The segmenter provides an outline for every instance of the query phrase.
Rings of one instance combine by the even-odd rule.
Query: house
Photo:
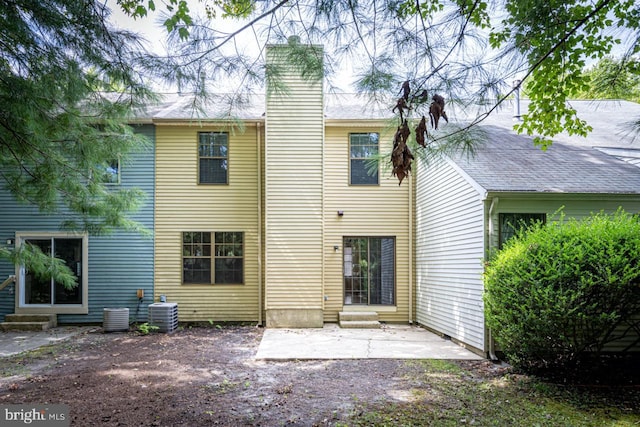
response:
[[[28,303],[24,269],[0,263],[0,275],[18,274],[18,285],[0,290],[0,313],[41,311],[59,314],[60,323],[99,322],[105,307],[129,307],[132,319],[145,319],[148,302],[163,300],[178,303],[179,321],[251,322],[271,327],[320,327],[326,322],[338,322],[342,312],[373,312],[382,322],[415,323],[446,336],[484,356],[492,351],[490,333],[485,326],[482,297],[483,262],[510,234],[518,218],[550,219],[561,207],[567,216],[580,218],[592,212],[626,210],[640,213],[640,145],[617,133],[624,122],[640,115],[640,105],[626,102],[576,103],[580,114],[595,128],[586,140],[560,135],[546,152],[534,147],[531,138],[514,134],[512,112],[502,110],[480,125],[485,133],[474,157],[456,154],[426,165],[416,158],[412,176],[399,185],[388,164],[369,161],[379,153],[390,153],[397,122],[388,105],[370,104],[365,97],[324,93],[321,80],[304,78],[286,60],[287,45],[268,48],[267,64],[285,67],[280,77],[289,89],[264,96],[235,97],[222,94],[203,105],[199,115],[194,115],[192,96],[173,94],[140,115],[135,125],[153,140],[153,148],[121,166],[121,184],[143,187],[150,199],[136,218],[154,232],[152,239],[120,232],[108,237],[80,236],[77,250],[82,252],[83,283],[77,304]],[[59,217],[46,217],[27,206],[18,205],[1,191],[0,235],[7,244],[33,239],[77,238],[58,232]],[[144,305],[136,297],[137,289],[145,290]],[[311,46],[310,54],[323,55],[320,46]]]
[[[362,105],[348,114],[343,103],[324,94],[321,81],[304,79],[292,70],[282,76],[290,90],[249,102],[250,108],[232,113],[241,120],[242,130],[235,127],[236,121],[224,120],[223,100],[210,102],[200,120],[192,120],[189,109],[180,107],[190,98],[172,100],[152,118],[156,130],[155,294],[178,303],[180,321],[254,321],[270,327],[320,327],[325,322],[336,322],[344,308],[377,312],[382,321],[407,323],[411,320],[413,286],[412,239],[413,224],[412,185],[401,186],[380,167],[372,175],[367,172],[367,158],[390,149],[393,132],[386,117],[375,116]],[[268,61],[283,61],[282,46],[270,46]]]
[[[509,128],[514,124],[509,109],[503,110],[481,127],[486,133],[486,140],[477,145],[475,157],[460,155],[444,158],[428,167],[421,163],[416,181],[416,321],[484,354],[491,350],[490,332],[485,329],[482,297],[483,291],[483,261],[513,233],[512,225],[523,219],[551,220],[561,207],[566,217],[581,218],[598,211],[614,212],[620,207],[629,212],[640,213],[640,144],[629,137],[628,122],[634,117],[640,117],[640,105],[628,102],[610,101],[581,101],[571,103],[595,130],[586,138],[559,135],[547,152],[535,147],[532,138],[516,134]]]
[[[383,164],[373,176],[363,172],[363,160],[357,156],[370,150],[389,154],[396,123],[388,108],[377,109],[355,96],[324,94],[321,87],[294,74],[285,76],[291,92],[268,98],[262,110],[261,100],[248,100],[254,110],[233,115],[242,119],[246,131],[236,134],[219,118],[225,114],[213,104],[206,118],[196,122],[181,115],[184,108],[170,107],[154,119],[157,129],[156,293],[179,303],[182,320],[215,320],[256,321],[269,327],[315,327],[338,320],[339,312],[359,310],[374,311],[382,321],[420,324],[484,355],[491,350],[491,339],[484,322],[482,273],[484,260],[511,234],[519,218],[549,219],[562,207],[566,216],[579,218],[602,210],[614,212],[619,207],[640,213],[640,171],[632,162],[640,157],[623,136],[617,134],[626,117],[640,116],[640,106],[626,102],[577,102],[580,112],[596,128],[587,140],[560,135],[546,152],[534,146],[532,138],[514,134],[511,110],[503,110],[482,126],[487,140],[477,146],[476,157],[452,156],[427,166],[417,161],[417,173],[400,187]],[[192,233],[207,245],[231,231],[243,242],[243,283],[216,283],[218,264],[229,258],[209,249],[203,283],[190,283],[194,263]],[[207,161],[196,148],[210,131],[224,142],[228,167],[220,184],[203,183],[201,166]],[[375,268],[363,273],[362,265]]]
[[[7,190],[0,190],[0,244],[9,249],[27,242],[38,245],[44,252],[54,253],[65,260],[78,277],[78,286],[72,291],[67,291],[59,284],[37,280],[23,267],[15,266],[4,260],[0,260],[0,278],[16,275],[16,282],[0,290],[0,320],[10,313],[56,315],[59,323],[94,323],[102,321],[104,308],[129,308],[131,319],[143,321],[147,318],[147,305],[153,301],[153,239],[134,232],[116,231],[112,234],[104,236],[91,236],[86,233],[75,233],[61,229],[62,222],[66,219],[64,210],[57,214],[43,214],[34,206],[17,202]],[[153,230],[154,198],[154,146],[150,144],[142,151],[134,153],[127,159],[115,160],[112,170],[112,188],[138,188],[144,191],[145,197],[143,207],[131,218],[149,230]],[[149,124],[135,126],[135,131],[144,135],[151,141],[154,136],[154,127]],[[137,297],[139,288],[144,294],[142,301]]]

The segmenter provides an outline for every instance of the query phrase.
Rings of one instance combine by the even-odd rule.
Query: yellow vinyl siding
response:
[[[381,165],[379,172],[379,185],[359,186],[349,185],[349,133],[378,132],[380,135],[380,153],[389,153],[392,147],[393,133],[388,130],[386,123],[380,123],[378,127],[352,127],[346,124],[326,127],[325,146],[325,192],[324,196],[325,224],[324,252],[325,256],[325,278],[324,293],[328,298],[324,304],[324,321],[336,323],[338,314],[343,308],[343,236],[358,237],[395,237],[395,253],[396,307],[370,306],[370,310],[377,310],[381,321],[406,323],[409,319],[410,268],[409,230],[411,217],[409,193],[413,184],[413,176],[404,180],[401,187],[387,165]],[[336,214],[338,210],[344,211],[343,217]],[[338,252],[334,251],[334,246],[339,246]]]
[[[289,70],[281,77],[288,87],[287,94],[273,94],[267,97],[267,105],[265,141],[265,310],[322,310],[322,235],[323,231],[322,214],[323,170],[323,98],[321,81],[313,82],[303,80],[294,70]],[[275,55],[276,47],[271,47],[268,53],[268,61],[278,61],[283,59]]]
[[[168,301],[178,303],[179,321],[258,321],[259,300],[258,259],[258,206],[259,200],[256,137],[256,126],[247,126],[244,133],[229,133],[229,156],[228,185],[198,185],[198,132],[220,131],[225,129],[212,127],[159,125],[156,129],[156,188],[155,235],[155,298],[165,294]],[[244,232],[244,285],[204,285],[182,284],[182,235],[183,231],[203,231],[208,232],[235,231]]]

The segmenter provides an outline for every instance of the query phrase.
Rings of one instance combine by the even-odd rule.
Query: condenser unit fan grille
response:
[[[148,306],[149,323],[154,326],[159,327],[158,332],[170,333],[175,331],[178,326],[178,308],[177,303],[153,303]]]

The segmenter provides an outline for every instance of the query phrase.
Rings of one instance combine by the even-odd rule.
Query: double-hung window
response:
[[[375,185],[379,184],[379,167],[378,162],[374,160],[377,156],[379,151],[379,133],[351,133],[350,138],[350,185]]]
[[[198,167],[199,171],[198,176],[198,180],[199,184],[228,184],[228,133],[222,132],[200,132],[198,135]]]
[[[183,283],[188,284],[244,284],[243,270],[244,262],[244,234],[240,232],[182,232]]]
[[[529,226],[533,223],[539,222],[546,223],[546,214],[542,213],[499,213],[499,247],[501,248],[505,242],[511,238],[520,230]]]

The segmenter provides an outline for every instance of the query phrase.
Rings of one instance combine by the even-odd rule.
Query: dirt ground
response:
[[[137,332],[103,334],[100,329],[75,337],[64,343],[40,349],[28,357],[0,358],[0,404],[31,403],[66,404],[70,406],[71,424],[77,426],[199,426],[212,425],[235,426],[316,426],[335,425],[347,419],[357,404],[373,403],[379,400],[404,400],[410,398],[409,385],[403,383],[404,361],[393,360],[288,361],[280,362],[253,360],[264,330],[256,327],[226,327],[222,328],[185,328],[174,333],[141,335]],[[477,365],[492,364],[481,360]]]
[[[43,348],[22,356],[0,359],[0,404],[67,404],[70,408],[71,425],[76,426],[285,426],[327,426],[344,425],[357,409],[378,402],[411,402],[411,382],[406,375],[412,365],[402,360],[379,360],[258,361],[254,358],[263,333],[260,327],[236,327],[182,328],[171,335],[155,333],[144,335],[137,332],[103,334],[100,328],[74,337],[63,343]],[[508,368],[497,366],[488,361],[458,362],[479,377],[503,375]]]

